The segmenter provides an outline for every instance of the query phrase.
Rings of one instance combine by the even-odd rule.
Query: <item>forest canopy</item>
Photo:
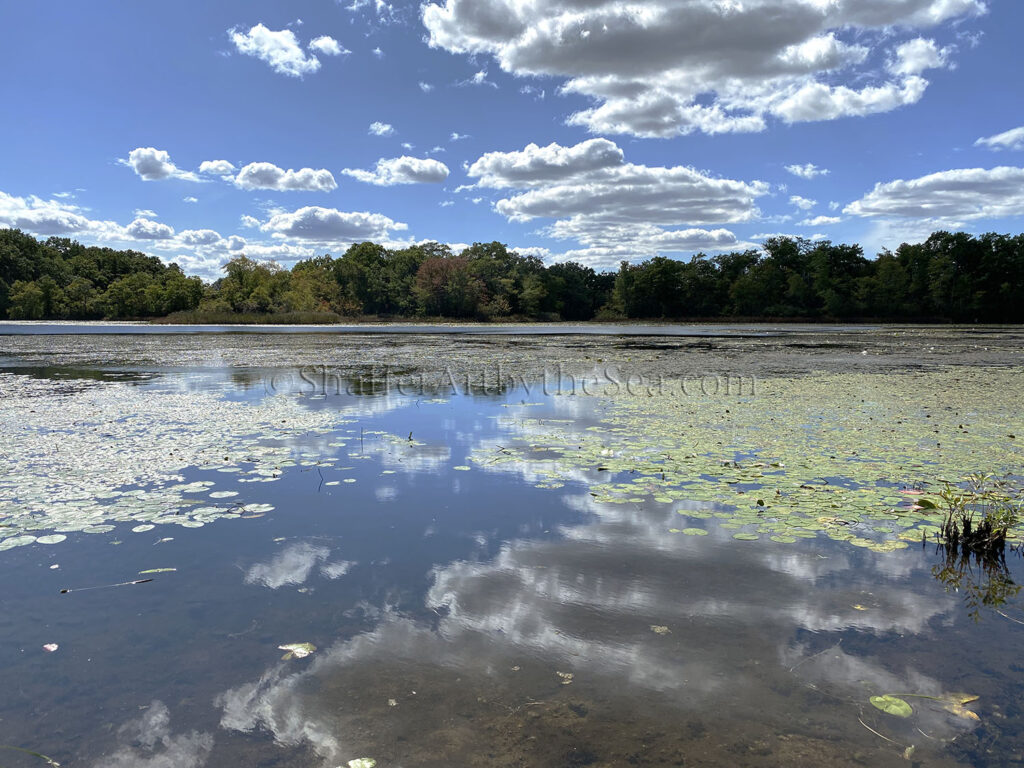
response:
[[[314,317],[323,320],[364,317],[415,317],[490,320],[501,319],[564,320],[774,318],[816,320],[849,319],[980,322],[1024,322],[1024,236],[936,232],[921,244],[906,244],[868,259],[860,246],[785,237],[768,239],[760,249],[694,257],[686,262],[660,256],[635,264],[623,261],[617,272],[601,272],[574,262],[546,265],[535,256],[521,255],[498,242],[476,243],[456,254],[446,245],[431,242],[394,250],[371,242],[354,244],[338,258],[327,254],[297,262],[291,269],[239,256],[223,265],[223,276],[210,283],[185,275],[178,266],[140,252],[83,245],[65,238],[37,239],[16,229],[0,230],[0,317],[18,320],[179,318]]]

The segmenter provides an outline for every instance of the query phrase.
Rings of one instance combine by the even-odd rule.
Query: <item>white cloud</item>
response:
[[[130,237],[141,240],[165,240],[174,237],[174,229],[168,225],[148,219],[142,218],[137,218],[124,229]]]
[[[123,231],[115,222],[92,220],[82,214],[80,207],[55,200],[45,200],[35,196],[19,197],[0,191],[0,226],[19,229],[38,235],[47,236],[51,235],[90,234],[98,238],[104,238],[116,235]]]
[[[389,159],[379,159],[373,171],[357,169],[343,169],[343,173],[364,182],[382,186],[390,186],[398,184],[427,183],[441,183],[449,176],[449,168],[439,161],[428,158],[423,159],[406,156]]]
[[[327,35],[323,35],[310,41],[308,45],[309,50],[315,51],[323,55],[336,56],[352,53],[348,49],[344,48],[337,40]]]
[[[808,211],[817,205],[817,201],[799,196],[795,195],[790,197],[789,203],[799,209],[804,211]]]
[[[377,23],[384,25],[398,22],[400,19],[400,15],[393,5],[382,0],[353,0],[350,4],[346,6],[346,9],[353,12],[357,12],[368,8],[373,14]]]
[[[817,227],[835,224],[842,221],[842,217],[832,217],[824,215],[821,215],[813,218],[809,218],[799,222],[799,226]]]
[[[383,58],[384,54],[383,50],[379,47],[375,47],[372,52],[377,58]]]
[[[951,48],[939,48],[933,39],[916,38],[903,43],[896,48],[894,57],[888,64],[889,71],[897,75],[904,76],[918,75],[929,69],[941,68],[947,66],[950,57],[955,51]]]
[[[1024,150],[1024,125],[992,136],[980,138],[975,142],[975,146],[983,146],[995,150],[1015,150],[1019,151]]]
[[[461,85],[484,85],[496,88],[498,87],[496,83],[488,79],[488,74],[486,69],[477,72],[467,79],[458,83]]]
[[[243,167],[234,180],[235,185],[244,189],[257,189],[315,191],[326,192],[334,189],[338,186],[332,173],[325,169],[303,168],[297,171],[291,169],[285,170],[271,163],[265,162],[255,162]]]
[[[294,33],[288,29],[274,31],[259,23],[243,33],[236,28],[230,29],[228,33],[237,50],[243,54],[253,56],[265,62],[277,73],[294,77],[299,77],[317,72],[321,66],[319,59],[312,55],[307,56],[300,45]]]
[[[963,221],[1024,216],[1024,168],[1012,167],[997,167],[989,170],[979,168],[948,170],[909,180],[899,180],[878,184],[860,200],[845,207],[844,213],[866,217],[897,217],[927,219],[954,226]]]
[[[497,188],[524,188],[584,175],[594,171],[624,166],[624,153],[614,142],[606,139],[591,139],[567,148],[553,142],[544,148],[532,143],[520,151],[487,153],[475,161],[466,172],[469,176],[479,178],[478,186]]]
[[[200,229],[196,230],[183,230],[178,234],[178,238],[183,244],[192,246],[201,245],[211,245],[220,242],[222,239],[219,233],[210,229]]]
[[[821,168],[812,163],[808,163],[802,165],[798,164],[788,165],[784,169],[793,175],[806,179],[813,179],[820,176],[828,175],[831,172],[827,169]]]
[[[455,142],[466,139],[471,137],[467,134],[461,134],[457,132],[451,132],[449,139],[451,142]]]
[[[369,240],[379,241],[387,238],[391,230],[407,230],[407,225],[393,220],[381,214],[365,212],[343,212],[336,209],[309,205],[290,213],[277,213],[261,226],[262,230],[277,236],[311,241],[348,243]]]
[[[421,81],[418,84],[419,88],[425,93],[429,93],[434,89],[434,85]]]
[[[382,122],[376,121],[371,123],[368,130],[369,134],[377,136],[389,136],[394,134],[395,130],[392,125]]]
[[[183,202],[190,203],[197,203],[199,202],[198,198],[197,198],[193,196],[185,196],[187,197],[183,198]]]
[[[158,218],[158,214],[156,212],[149,209],[134,209],[133,214],[137,217],[153,219]]]
[[[139,177],[146,181],[161,180],[169,178],[175,178],[197,182],[198,178],[195,174],[178,169],[171,160],[168,152],[150,147],[139,147],[131,150],[127,159],[118,160],[121,164],[131,167]]]
[[[226,160],[214,160],[210,161],[203,161],[200,165],[199,172],[203,174],[208,174],[222,176],[228,176],[233,175],[236,169],[234,165]]]
[[[917,37],[917,30],[956,23],[986,11],[984,0],[679,0],[590,0],[434,0],[421,6],[430,46],[473,57],[491,55],[503,71],[522,77],[554,77],[563,80],[562,93],[581,94],[596,104],[571,116],[569,122],[599,133],[621,133],[664,138],[696,131],[711,133],[763,130],[772,116],[788,122],[822,120],[887,111],[919,100],[928,84],[919,74],[926,69],[948,65],[950,50],[928,49],[929,41]],[[894,45],[892,68],[880,72],[876,62]]]
[[[759,216],[754,200],[770,191],[766,183],[714,178],[687,166],[655,167],[626,163],[622,150],[608,139],[592,139],[567,147],[552,143],[544,148],[532,143],[520,151],[487,153],[468,166],[467,175],[478,180],[474,188],[514,190],[511,195],[497,201],[493,208],[511,221],[528,221],[539,217],[556,220],[543,231],[552,238],[576,240],[586,248],[563,256],[608,267],[621,258],[640,258],[662,252],[678,252],[738,246],[734,233],[724,229],[704,229],[708,225],[744,222]]]

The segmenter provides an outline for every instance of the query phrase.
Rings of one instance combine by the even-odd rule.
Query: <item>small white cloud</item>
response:
[[[210,161],[203,161],[200,165],[199,172],[203,174],[226,176],[234,174],[236,169],[233,164],[226,160],[214,160]]]
[[[302,240],[329,242],[352,242],[368,240],[378,241],[387,239],[390,231],[407,229],[407,225],[393,220],[383,214],[364,212],[345,212],[335,209],[316,206],[308,206],[289,213],[280,213],[273,216],[260,228],[275,235]]]
[[[323,35],[310,41],[308,45],[309,50],[315,51],[323,55],[334,56],[349,54],[352,52],[345,48],[336,40],[328,35]]]
[[[285,170],[271,163],[265,162],[249,163],[242,168],[234,180],[235,185],[244,189],[267,189],[283,191],[288,190],[328,192],[336,188],[337,184],[332,173],[325,169],[303,168],[297,171],[291,169]]]
[[[238,51],[243,54],[255,57],[265,62],[277,73],[293,77],[300,77],[317,72],[322,64],[315,56],[307,56],[300,45],[294,33],[288,29],[274,31],[259,23],[246,32],[233,28],[228,31],[229,36]]]
[[[408,142],[402,142],[401,145],[406,150],[410,151],[414,149],[414,145],[412,143]]]
[[[240,218],[241,226],[248,228],[258,228],[261,224],[260,220],[250,215],[244,214]]]
[[[137,218],[126,227],[125,231],[130,237],[141,240],[165,240],[174,237],[174,229],[165,224],[144,218]]]
[[[451,132],[449,139],[451,142],[455,142],[466,139],[471,137],[467,134],[461,134],[457,132]]]
[[[190,203],[198,203],[199,201],[197,197],[192,196],[188,196],[184,198],[183,197],[183,202]]]
[[[383,58],[384,54],[384,53],[380,47],[375,47],[372,52],[375,56],[379,58]]]
[[[808,211],[817,205],[817,201],[799,196],[795,195],[790,197],[789,203],[802,211]]]
[[[343,173],[364,182],[382,186],[390,186],[398,184],[427,183],[439,183],[444,181],[450,173],[449,168],[438,160],[403,156],[398,158],[378,160],[375,170],[369,171],[358,169],[343,169]]]
[[[434,85],[421,81],[418,84],[419,87],[424,93],[428,93],[434,90]]]
[[[903,43],[896,48],[894,55],[888,65],[889,71],[896,75],[903,77],[919,75],[929,69],[935,69],[947,66],[949,58],[955,51],[951,48],[939,48],[933,39],[916,38]]]
[[[1013,150],[1020,151],[1024,150],[1024,125],[989,137],[980,138],[975,142],[975,146],[980,146],[995,150]]]
[[[467,79],[463,81],[460,81],[459,85],[470,86],[488,86],[496,88],[498,87],[496,83],[488,79],[488,73],[486,69],[477,72]]]
[[[835,211],[839,209],[840,207],[840,203],[836,201],[831,201],[829,204],[829,208],[831,211]]]
[[[158,214],[150,209],[135,209],[133,213],[135,217],[140,218],[154,219],[158,218]]]
[[[179,170],[171,160],[168,152],[150,147],[139,147],[131,150],[127,159],[119,160],[121,164],[131,167],[139,177],[146,181],[161,180],[169,178],[175,178],[197,182],[198,178],[194,173]]]
[[[183,244],[191,246],[202,245],[211,245],[220,242],[222,238],[218,232],[210,229],[201,229],[197,230],[184,230],[179,233],[178,238]]]
[[[813,218],[809,218],[799,222],[800,226],[816,227],[835,224],[842,221],[841,217],[833,217],[822,215]]]
[[[450,200],[446,200],[439,203],[440,207],[450,207],[455,205],[454,201]]]
[[[791,174],[806,179],[813,179],[820,176],[824,176],[830,173],[829,169],[821,168],[811,162],[803,165],[797,164],[789,165],[785,166],[785,170]]]
[[[369,134],[377,136],[389,136],[394,134],[395,130],[393,126],[389,124],[377,121],[371,123],[368,130]]]

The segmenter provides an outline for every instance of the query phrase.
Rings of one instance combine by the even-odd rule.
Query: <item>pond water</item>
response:
[[[190,365],[146,364],[126,355],[102,363],[102,346],[73,362],[48,360],[42,340],[36,355],[6,347],[0,377],[0,765],[171,768],[226,766],[376,766],[1000,766],[1024,762],[1019,556],[990,569],[947,560],[906,490],[931,491],[972,471],[1021,475],[1021,368],[969,370],[948,362],[905,378],[874,372],[817,371],[733,391],[582,390],[569,376],[544,385],[523,375],[500,387],[424,384],[407,365],[405,385],[352,367],[310,383],[290,368],[212,362]],[[892,694],[911,705],[908,718],[882,712],[870,698]],[[633,354],[609,345],[601,361]]]

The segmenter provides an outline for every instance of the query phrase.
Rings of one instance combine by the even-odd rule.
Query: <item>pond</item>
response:
[[[889,766],[1009,765],[1024,760],[1021,673],[1020,528],[1002,563],[963,563],[935,543],[939,513],[915,503],[980,472],[1018,482],[1024,457],[1024,375],[1017,329],[883,329],[787,334],[635,344],[616,336],[480,339],[432,336],[232,335],[11,336],[0,339],[0,680],[0,765],[171,768],[214,766]]]

